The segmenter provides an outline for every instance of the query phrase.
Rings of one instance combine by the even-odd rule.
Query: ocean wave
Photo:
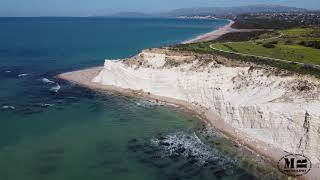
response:
[[[56,82],[56,86],[51,87],[50,90],[52,92],[58,93],[58,92],[61,88],[61,86],[57,83]]]
[[[14,110],[16,108],[13,106],[9,106],[5,105],[1,107],[4,109],[9,109]]]
[[[30,74],[24,73],[23,74],[19,74],[18,77],[25,77],[29,75]]]
[[[169,106],[180,107],[174,104],[168,103],[162,101],[154,100],[138,100],[140,101],[137,101],[134,103],[138,106],[144,107],[159,106]]]
[[[39,106],[42,107],[51,107],[55,105],[56,104],[50,104],[44,103],[40,103]]]
[[[204,164],[213,161],[215,161],[222,166],[227,167],[233,164],[233,160],[227,157],[222,154],[216,149],[202,142],[198,136],[194,133],[195,134],[175,133],[177,134],[168,135],[164,137],[161,137],[157,139],[152,139],[151,142],[154,145],[161,147],[165,151],[168,156],[183,156],[187,158],[191,158],[195,160],[200,164]]]
[[[3,72],[7,73],[11,73],[11,71],[9,70],[7,70]]]
[[[46,78],[42,78],[41,80],[43,83],[52,84],[56,82],[50,80]]]
[[[145,108],[153,106],[160,106],[163,104],[159,103],[158,103],[154,101],[141,100],[134,103],[136,104],[136,105],[141,107],[145,107]]]
[[[222,138],[229,139],[229,138],[220,132],[211,127],[204,125],[203,125],[200,132],[199,132],[201,135],[201,137],[209,137]]]

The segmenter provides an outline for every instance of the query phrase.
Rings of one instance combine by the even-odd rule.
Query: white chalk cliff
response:
[[[320,159],[320,83],[318,79],[308,76],[278,73],[274,70],[250,64],[236,62],[219,56],[204,56],[185,53],[171,53],[166,50],[146,50],[136,56],[122,61],[114,61],[106,60],[104,68],[98,76],[94,78],[93,82],[120,87],[127,89],[138,90],[160,96],[173,98],[200,105],[219,115],[221,119],[230,125],[240,133],[290,153],[304,154],[311,159],[313,163],[319,163]]]

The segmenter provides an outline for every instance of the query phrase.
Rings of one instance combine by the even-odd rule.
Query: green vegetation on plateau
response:
[[[319,47],[320,41],[320,29],[316,28],[297,28],[293,29],[274,31],[266,31],[263,33],[252,33],[249,39],[242,41],[238,41],[231,37],[241,36],[245,34],[238,32],[233,34],[231,33],[227,34],[216,40],[211,42],[199,43],[187,45],[183,45],[179,47],[181,49],[204,53],[215,53],[222,54],[225,56],[229,56],[234,57],[239,55],[225,53],[216,51],[213,48],[226,51],[273,58],[296,62],[305,63],[305,67],[292,63],[278,62],[270,60],[251,57],[241,57],[241,59],[252,61],[273,66],[278,67],[296,72],[312,74],[316,75],[320,77],[320,69],[311,68],[309,65],[320,65],[320,51]],[[248,32],[244,35],[248,37]]]

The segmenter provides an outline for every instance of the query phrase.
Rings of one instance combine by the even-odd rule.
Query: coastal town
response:
[[[279,20],[293,22],[298,22],[309,25],[319,25],[320,21],[320,12],[318,11],[310,11],[312,12],[306,11],[308,12],[294,12],[274,13],[253,13],[246,15],[241,16],[241,18],[248,19],[252,18],[250,17],[255,17],[260,19]]]
[[[248,22],[252,21],[261,23],[263,22],[276,24],[274,23],[284,24],[284,28],[295,27],[316,26],[320,27],[320,11],[310,11],[312,12],[306,11],[308,12],[294,12],[274,13],[255,13],[245,14],[239,15],[232,18],[234,19],[241,22],[241,21]],[[269,28],[273,28],[277,26],[272,26]]]
[[[233,20],[238,21],[248,21],[252,20],[271,21],[276,21],[289,23],[294,24],[301,26],[310,26],[308,25],[316,26],[320,26],[320,11],[307,11],[303,12],[285,12],[277,13],[267,12],[251,13],[247,13],[236,15],[231,13],[224,15],[217,15],[213,14],[203,15],[181,16],[177,16],[177,18],[186,19],[212,19],[214,20],[220,18],[218,19],[222,19],[224,18]]]

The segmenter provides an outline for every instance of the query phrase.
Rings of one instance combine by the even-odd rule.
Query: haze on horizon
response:
[[[223,7],[242,6],[260,4],[269,4],[305,8],[312,10],[316,10],[320,9],[320,0],[307,0],[303,1],[299,0],[160,0],[89,0],[56,0],[52,1],[46,0],[4,0],[0,0],[0,17],[10,17],[14,16],[18,17],[33,16],[85,16],[106,14],[110,14],[118,12],[131,11],[150,13],[158,13],[180,8],[201,7]]]

